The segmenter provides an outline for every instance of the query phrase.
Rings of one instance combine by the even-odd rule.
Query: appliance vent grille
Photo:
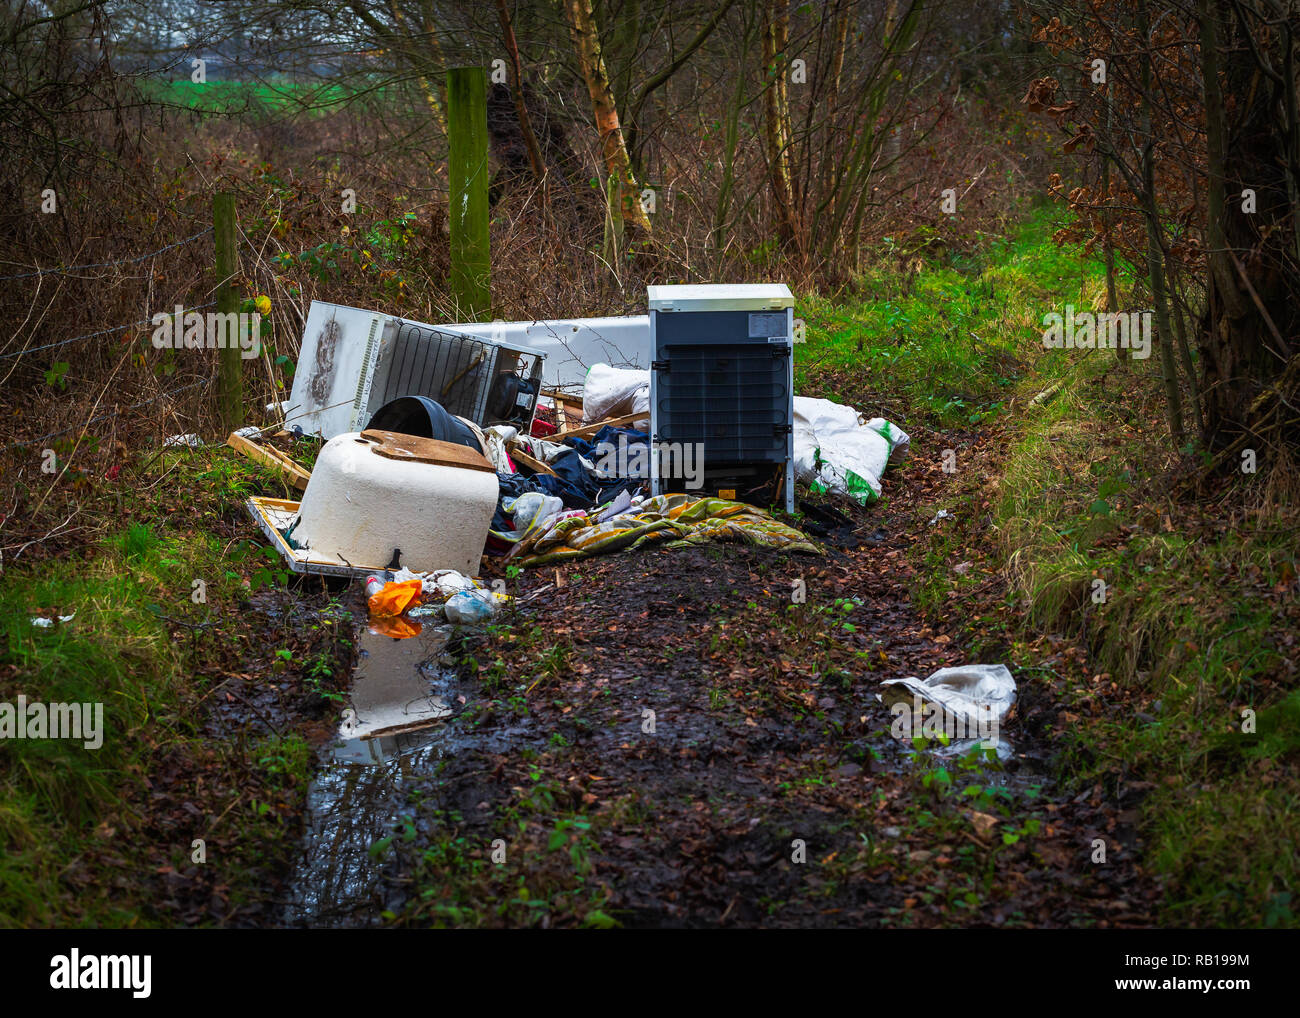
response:
[[[503,423],[529,430],[541,384],[542,358],[537,351],[395,318],[385,339],[368,396],[368,414],[373,415],[382,405],[404,396],[425,396],[440,404],[448,412],[483,427]]]
[[[489,389],[496,372],[499,348],[475,338],[399,320],[387,355],[388,365],[382,370],[382,384],[377,376],[370,402],[372,412],[392,400],[403,396],[422,395],[437,401],[450,413],[481,424],[485,419]]]

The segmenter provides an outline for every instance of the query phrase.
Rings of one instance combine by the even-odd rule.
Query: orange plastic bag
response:
[[[419,578],[403,582],[389,582],[378,592],[370,597],[368,603],[370,616],[378,618],[398,616],[419,602],[422,590],[422,582]]]

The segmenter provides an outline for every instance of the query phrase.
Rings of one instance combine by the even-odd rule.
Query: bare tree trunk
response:
[[[1112,216],[1108,208],[1102,208],[1103,228],[1103,255],[1107,294],[1108,312],[1115,313],[1120,311],[1115,276],[1115,253],[1112,232]],[[1101,156],[1101,186],[1103,203],[1109,205],[1110,180],[1111,168],[1109,155],[1104,151]],[[1111,87],[1108,83],[1105,93],[1106,111],[1106,134],[1108,146],[1113,135],[1113,111],[1111,106],[1110,91]],[[1127,350],[1116,344],[1115,355],[1119,361],[1127,360]]]
[[[726,246],[726,231],[736,180],[736,162],[739,143],[741,113],[747,105],[745,95],[746,77],[739,74],[735,78],[735,88],[733,97],[727,108],[723,122],[725,127],[721,165],[722,173],[714,213],[711,234],[711,245],[716,267],[720,267]],[[751,17],[754,8],[746,5],[743,9],[743,27],[738,43],[740,53],[748,53],[755,40],[755,20]]]
[[[1174,449],[1182,448],[1185,437],[1181,400],[1173,351],[1173,338],[1170,322],[1159,214],[1154,178],[1155,143],[1152,133],[1151,92],[1150,24],[1146,0],[1140,0],[1138,7],[1138,24],[1142,49],[1140,63],[1142,111],[1144,134],[1147,140],[1143,153],[1143,192],[1141,196],[1145,214],[1148,276],[1152,293],[1156,331],[1155,341],[1159,346],[1162,374],[1166,397],[1166,411]]]
[[[524,97],[521,64],[517,42],[505,0],[497,0],[497,9],[503,35],[503,40],[514,70],[515,84],[513,95],[519,124],[524,141],[532,171],[539,182],[544,182],[547,174],[546,168],[535,133],[534,133]]]
[[[849,0],[838,0],[834,23],[830,78],[826,102],[825,141],[822,154],[818,187],[818,201],[822,200],[826,194],[832,168],[840,146],[839,127],[839,101],[849,23]]]
[[[1212,0],[1199,0],[1200,54],[1206,115],[1207,167],[1206,257],[1210,269],[1207,282],[1208,307],[1200,339],[1204,368],[1205,420],[1209,442],[1230,442],[1230,433],[1253,427],[1251,407],[1260,388],[1274,376],[1278,365],[1292,355],[1284,339],[1269,350],[1266,333],[1291,303],[1284,271],[1265,272],[1261,268],[1271,262],[1280,268],[1285,261],[1268,257],[1269,233],[1279,233],[1295,213],[1275,201],[1264,203],[1286,162],[1279,141],[1274,110],[1266,108],[1265,89],[1244,88],[1245,82],[1258,80],[1258,65],[1246,62],[1240,46],[1225,49],[1226,75],[1238,99],[1232,115],[1238,138],[1229,140],[1220,72],[1219,14]],[[1250,180],[1262,199],[1258,212],[1251,216],[1235,215],[1227,210],[1227,179]],[[1254,289],[1233,251],[1255,249]]]
[[[1245,313],[1245,300],[1239,289],[1229,257],[1223,223],[1226,201],[1224,173],[1226,161],[1226,144],[1222,100],[1218,79],[1216,16],[1208,0],[1198,0],[1198,16],[1200,23],[1200,49],[1206,111],[1206,139],[1208,166],[1206,233],[1208,262],[1228,314],[1235,318]]]
[[[765,0],[764,13],[762,55],[767,82],[764,98],[765,120],[765,139],[769,178],[779,240],[784,244],[796,242],[799,236],[793,203],[793,190],[790,167],[788,105],[786,78],[786,50],[788,46],[788,0]]]
[[[1175,296],[1175,300],[1171,301],[1171,309],[1181,364],[1188,379],[1193,417],[1198,434],[1205,435],[1205,423],[1201,407],[1199,383],[1191,352],[1184,315],[1180,306],[1178,274],[1175,267],[1168,280],[1171,293]],[[1170,261],[1165,264],[1176,266],[1176,262]]]
[[[628,121],[625,125],[627,145],[632,156],[638,159],[638,151],[641,146],[639,140],[642,134],[642,112],[649,97],[669,80],[709,38],[735,2],[735,0],[723,0],[692,40],[676,54],[675,58],[645,81],[636,95],[628,104]]]
[[[622,218],[647,236],[651,235],[651,225],[641,202],[619,121],[617,107],[601,52],[599,38],[590,0],[564,0],[572,42],[584,76],[592,103],[596,128],[602,140],[603,154],[607,172],[618,180],[621,188]]]

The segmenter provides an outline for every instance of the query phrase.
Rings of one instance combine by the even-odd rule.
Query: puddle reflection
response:
[[[359,636],[360,653],[338,739],[328,750],[308,795],[309,816],[302,852],[291,883],[286,919],[291,925],[354,925],[375,920],[373,894],[379,870],[369,851],[372,844],[391,833],[404,799],[404,778],[427,771],[446,739],[446,719],[455,713],[447,701],[452,697],[446,650],[450,628],[425,626],[419,635],[403,640],[362,629]]]

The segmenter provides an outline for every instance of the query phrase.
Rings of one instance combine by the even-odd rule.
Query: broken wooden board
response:
[[[635,421],[648,419],[649,414],[643,411],[601,421],[561,432],[545,437],[547,441],[561,443],[567,438],[587,438],[593,436],[604,427],[609,426],[618,428],[631,426]]]
[[[495,468],[478,449],[428,438],[385,431],[369,429],[360,433],[362,438],[377,443],[374,449],[376,454],[393,459],[489,472],[495,472]]]
[[[564,404],[566,408],[571,407],[581,410],[584,404],[584,397],[580,395],[576,395],[553,389],[541,389],[539,395],[549,399],[556,403]]]
[[[300,491],[305,491],[311,473],[279,450],[269,445],[260,445],[236,433],[231,433],[227,440],[227,445],[246,457],[278,470],[290,485]]]
[[[542,473],[552,476],[558,476],[548,465],[534,457],[519,444],[512,444],[508,449],[509,455],[517,462],[537,473]]]

